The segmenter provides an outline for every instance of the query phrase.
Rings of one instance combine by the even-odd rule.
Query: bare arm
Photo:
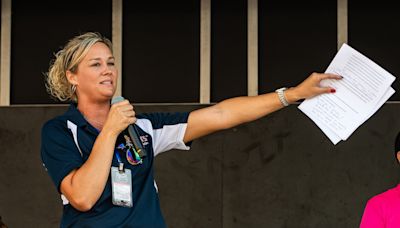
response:
[[[233,127],[243,123],[249,122],[258,119],[282,108],[283,106],[278,97],[277,93],[273,92],[271,93],[263,94],[258,96],[244,97],[238,97],[225,100],[212,106],[194,111],[189,114],[188,125],[184,137],[184,142],[187,142],[216,131]],[[326,79],[340,79],[340,76],[329,74],[322,74],[314,73],[297,86],[289,89],[285,91],[285,96],[288,102],[292,103],[302,99],[310,98],[320,94],[334,92],[333,88],[327,87],[320,87],[320,81]]]
[[[130,124],[135,122],[133,107],[129,103],[126,99],[125,101],[112,105],[107,120],[101,132],[98,136],[95,142],[88,160],[78,169],[74,170],[65,177],[61,183],[61,191],[69,201],[74,208],[81,211],[86,211],[90,210],[100,197],[103,191],[109,175],[112,160],[114,153],[114,148],[118,135]]]

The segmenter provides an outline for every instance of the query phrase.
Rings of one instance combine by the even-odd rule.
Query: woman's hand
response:
[[[135,112],[133,107],[128,100],[124,99],[126,100],[113,104],[111,107],[106,121],[104,125],[103,129],[107,129],[113,132],[113,133],[117,135],[127,128],[130,124],[134,124],[136,121]]]
[[[103,127],[94,144],[89,157],[83,164],[82,166],[70,172],[62,181],[60,188],[60,190],[69,201],[74,208],[83,212],[88,211],[95,205],[102,193],[107,182],[110,172],[110,167],[112,163],[112,159],[114,152],[116,140],[119,134],[131,124],[135,123],[136,119],[133,107],[128,100],[124,100],[124,101],[113,104],[110,109],[106,120]]]
[[[311,98],[318,95],[326,93],[332,93],[336,92],[335,88],[329,87],[325,87],[321,86],[321,81],[327,79],[333,79],[337,80],[342,79],[342,76],[337,75],[333,74],[323,73],[312,73],[310,76],[301,83],[295,87],[291,88],[286,91],[285,90],[285,95],[290,104],[291,103],[292,103],[302,99],[306,99]]]

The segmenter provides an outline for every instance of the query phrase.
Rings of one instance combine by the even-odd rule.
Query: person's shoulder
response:
[[[60,115],[50,119],[45,122],[44,123],[42,127],[42,134],[51,134],[55,132],[56,131],[62,131],[66,129],[67,127],[67,122],[68,118],[64,115]]]
[[[60,124],[65,122],[67,120],[65,116],[64,115],[61,115],[57,116],[47,120],[45,123],[44,121],[43,128],[47,128],[48,127],[60,125]]]
[[[135,122],[143,129],[152,130],[162,129],[166,126],[171,126],[169,127],[178,126],[181,124],[186,124],[188,120],[188,113],[182,112],[154,112],[152,113],[143,113],[136,115],[137,120],[139,121]]]
[[[372,197],[368,200],[369,205],[370,204],[383,205],[387,204],[391,204],[394,202],[398,203],[399,201],[400,203],[400,189],[399,184],[398,186],[391,188]]]
[[[72,119],[74,119],[74,109],[73,105],[75,104],[70,104],[70,105],[66,111],[62,114],[52,117],[54,118],[49,119],[43,124],[42,129],[54,128],[55,127],[66,126],[67,120]]]

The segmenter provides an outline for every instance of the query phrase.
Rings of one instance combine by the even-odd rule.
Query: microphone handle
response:
[[[139,134],[136,128],[136,125],[129,125],[128,128],[128,132],[131,138],[137,153],[138,153],[140,157],[143,157],[147,155],[146,151],[143,146],[139,137]]]

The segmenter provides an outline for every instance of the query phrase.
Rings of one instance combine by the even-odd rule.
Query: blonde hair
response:
[[[83,59],[86,55],[89,50],[95,43],[100,42],[106,44],[112,53],[112,44],[110,40],[100,34],[96,32],[88,32],[81,35],[79,35],[69,40],[67,44],[63,48],[54,55],[55,59],[52,60],[50,64],[49,71],[45,74],[46,76],[45,83],[47,91],[51,96],[61,101],[68,101],[68,100],[77,102],[77,97],[75,91],[76,87],[69,83],[66,76],[66,72],[70,70],[73,74],[77,72],[78,66]]]

